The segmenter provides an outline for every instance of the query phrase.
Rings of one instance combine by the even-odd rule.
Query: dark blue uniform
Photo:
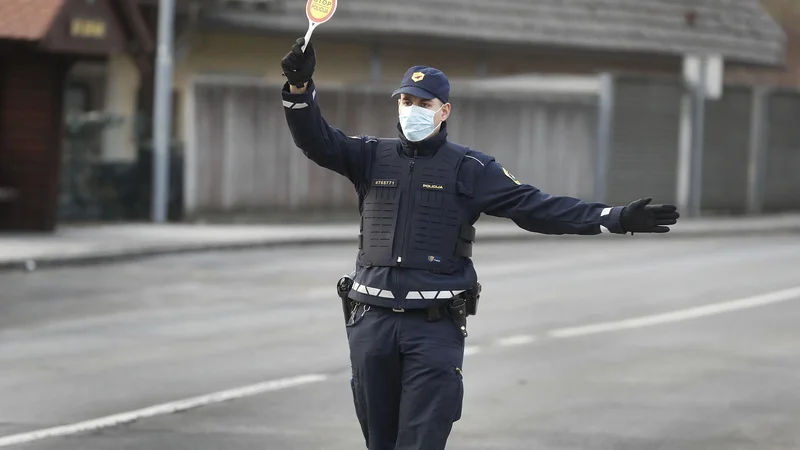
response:
[[[569,197],[552,196],[519,181],[489,155],[447,141],[446,121],[436,135],[419,142],[410,142],[399,127],[398,139],[379,139],[368,136],[349,136],[325,122],[321,114],[312,82],[304,94],[291,94],[284,85],[283,100],[286,118],[296,145],[315,163],[349,178],[357,191],[362,219],[362,230],[351,298],[359,303],[347,328],[353,372],[352,384],[356,410],[369,449],[443,449],[454,422],[460,418],[463,395],[462,371],[464,337],[452,320],[426,321],[425,310],[448,303],[452,298],[477,284],[477,276],[471,261],[469,229],[482,214],[512,219],[522,229],[545,234],[595,235],[604,232],[625,234],[620,224],[621,208]]]

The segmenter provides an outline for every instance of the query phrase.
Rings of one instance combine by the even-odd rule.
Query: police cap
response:
[[[407,70],[403,77],[400,87],[392,93],[392,98],[403,93],[426,99],[438,98],[443,103],[449,103],[450,84],[444,73],[437,69],[425,66],[413,66]]]

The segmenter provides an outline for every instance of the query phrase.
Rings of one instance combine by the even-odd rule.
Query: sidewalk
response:
[[[148,224],[97,225],[89,226],[62,226],[53,234],[44,235],[28,234],[0,234],[0,270],[29,269],[65,265],[93,264],[168,254],[188,252],[293,245],[311,245],[345,243],[356,244],[359,226],[354,223],[327,225],[310,224],[294,225],[211,225],[177,224],[158,225]],[[684,219],[667,234],[659,237],[704,237],[755,234],[800,233],[800,214],[735,218]],[[524,231],[511,222],[483,218],[477,224],[477,242],[518,239],[542,239],[550,237]],[[602,235],[607,238],[623,238],[618,235]]]

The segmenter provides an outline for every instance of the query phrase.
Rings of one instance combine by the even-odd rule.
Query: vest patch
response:
[[[423,183],[422,185],[422,189],[431,190],[443,190],[444,186],[440,184],[428,183]]]
[[[520,185],[521,183],[505,168],[503,168],[503,170],[506,176],[516,183],[514,184]]]
[[[374,180],[373,184],[374,186],[387,187],[397,187],[397,180],[395,179],[384,179],[380,180]]]

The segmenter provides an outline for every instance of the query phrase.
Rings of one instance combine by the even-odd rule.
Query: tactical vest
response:
[[[402,156],[398,153],[399,139],[381,139],[377,142],[369,190],[362,204],[358,261],[365,266],[401,267],[427,270],[438,273],[450,273],[460,268],[468,257],[472,257],[472,246],[475,236],[475,229],[469,222],[468,213],[457,200],[456,192],[457,173],[467,151],[465,147],[446,142],[432,157],[418,157],[413,159]]]

